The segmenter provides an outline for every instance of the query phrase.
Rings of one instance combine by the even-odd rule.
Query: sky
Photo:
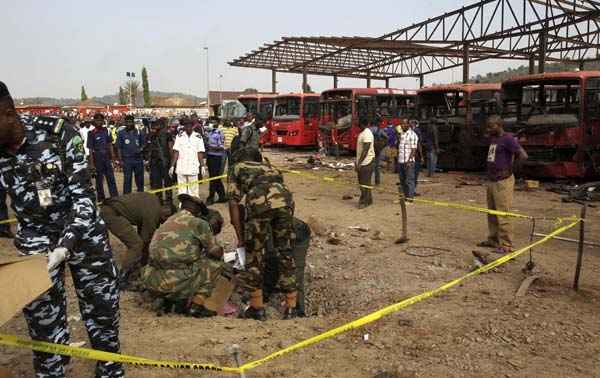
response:
[[[126,81],[125,72],[134,71],[139,78],[143,66],[147,67],[151,90],[188,93],[204,97],[207,87],[207,50],[208,54],[208,75],[211,90],[241,90],[252,87],[262,91],[271,90],[271,71],[232,67],[227,62],[283,36],[362,36],[375,37],[460,7],[475,1],[443,0],[380,0],[376,2],[350,0],[342,1],[307,0],[297,1],[236,1],[180,0],[173,2],[148,0],[114,1],[61,0],[52,2],[20,0],[6,2],[0,15],[0,33],[3,49],[0,65],[0,79],[8,85],[13,97],[79,97],[81,85],[85,85],[88,96],[101,96],[117,92],[119,86]],[[278,73],[278,92],[283,93],[301,90],[302,75]],[[448,82],[462,78],[461,69],[426,76],[425,84]],[[471,75],[504,69],[510,64],[502,62],[485,62],[472,65]],[[334,86],[331,77],[308,76],[312,90],[321,91]],[[390,86],[400,88],[417,88],[417,79],[392,79]],[[339,87],[366,86],[365,80],[339,78]],[[383,86],[383,82],[373,80],[373,86]]]

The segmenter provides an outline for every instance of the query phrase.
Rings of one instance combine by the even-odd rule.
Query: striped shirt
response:
[[[222,130],[224,137],[224,147],[227,151],[231,148],[231,144],[235,136],[239,134],[238,128],[236,127],[223,127]]]
[[[411,129],[410,128],[400,136],[399,144],[399,148],[398,163],[404,163],[415,162],[416,153],[411,157],[411,152],[414,148],[416,150],[418,146],[418,137],[416,133]]]

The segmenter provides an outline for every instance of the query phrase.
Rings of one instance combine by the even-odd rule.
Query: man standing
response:
[[[172,176],[176,171],[178,184],[183,186],[179,187],[179,194],[187,194],[195,197],[199,197],[199,187],[196,183],[203,163],[205,148],[203,140],[201,136],[193,131],[193,123],[188,119],[183,120],[184,131],[177,136],[173,148],[172,164],[169,173]]]
[[[262,119],[260,116],[256,116],[250,112],[246,114],[244,126],[240,129],[240,143],[242,147],[248,147],[253,148],[258,150],[260,147],[260,135],[259,128],[262,127]]]
[[[224,126],[222,130],[224,136],[224,140],[225,156],[223,160],[223,165],[220,173],[224,172],[227,162],[231,156],[231,145],[234,138],[239,135],[239,130],[237,126],[230,120],[224,120]]]
[[[151,121],[151,131],[146,141],[145,152],[149,162],[150,174],[150,183],[151,189],[161,189],[172,185],[172,179],[168,172],[171,165],[171,157],[173,145],[173,139],[170,133],[166,132],[166,119]],[[173,195],[171,190],[167,190],[165,194],[162,192],[155,193],[163,205],[163,197],[166,196],[167,204],[173,207]]]
[[[229,208],[231,223],[235,230],[238,242],[238,248],[245,248],[246,256],[245,270],[240,271],[237,277],[241,286],[250,292],[250,305],[242,315],[245,318],[265,320],[263,296],[265,245],[268,235],[272,233],[274,252],[279,264],[279,285],[282,292],[286,294],[286,306],[284,318],[289,319],[297,316],[297,298],[294,261],[292,249],[294,237],[293,222],[293,212],[294,206],[292,194],[284,184],[281,172],[271,166],[267,161],[263,161],[259,151],[254,148],[242,147],[232,152],[232,167],[229,178]],[[243,198],[245,202],[243,208],[245,219],[241,216],[240,203]]]
[[[104,116],[100,113],[94,114],[94,129],[88,132],[87,145],[90,151],[90,166],[95,167],[96,173],[96,183],[97,199],[100,203],[105,200],[104,183],[104,176],[108,185],[110,196],[113,197],[118,196],[118,192],[115,180],[112,162],[112,138],[104,123]]]
[[[415,132],[411,129],[409,125],[412,121],[408,123],[402,123],[401,127],[403,132],[399,138],[398,153],[398,166],[401,189],[407,199],[412,199],[415,195],[415,161],[418,145],[418,137]]]
[[[222,175],[223,160],[225,155],[224,142],[224,136],[222,130],[215,126],[207,130],[208,143],[207,160],[207,165],[210,179]],[[213,180],[209,182],[209,195],[207,199],[207,205],[212,205],[215,201],[215,193],[219,197],[217,202],[221,203],[226,202],[226,198],[224,186],[222,180],[218,179],[219,180]]]
[[[411,130],[414,131],[417,136],[418,140],[417,148],[414,167],[415,171],[414,178],[415,194],[416,196],[420,195],[416,192],[418,185],[418,180],[424,159],[422,139],[423,139],[423,133],[419,123],[417,120],[411,120],[410,125]]]
[[[23,255],[47,255],[49,274],[53,285],[48,291],[26,306],[23,310],[31,338],[35,340],[61,344],[69,343],[64,275],[68,264],[77,294],[82,318],[90,339],[92,349],[115,353],[119,353],[119,294],[116,271],[105,225],[97,213],[92,185],[84,153],[82,138],[76,129],[61,119],[48,117],[27,117],[18,118],[13,101],[4,83],[0,82],[0,187],[8,192],[19,224],[14,244]],[[34,352],[33,364],[37,377],[64,377],[69,358],[61,355]],[[124,377],[124,372],[121,363],[99,361],[96,365],[96,377]]]
[[[515,179],[513,173],[513,164],[515,160],[525,160],[529,157],[512,134],[503,131],[503,119],[499,116],[495,115],[488,118],[487,125],[488,133],[491,137],[487,160],[488,174],[489,183],[487,189],[487,201],[489,209],[510,212],[512,205]],[[479,246],[495,248],[497,253],[506,253],[511,252],[513,247],[511,222],[509,217],[501,217],[489,214],[488,219],[489,236],[487,240],[479,243]]]
[[[355,169],[357,173],[361,194],[358,208],[362,209],[372,205],[373,202],[371,188],[371,180],[373,173],[375,155],[374,144],[374,136],[370,129],[368,128],[366,119],[361,119],[359,122],[359,127],[362,132],[358,135],[357,144],[357,156],[355,164]]]
[[[434,122],[430,122],[424,131],[423,136],[423,145],[425,150],[427,161],[427,165],[428,177],[432,177],[434,175],[437,165],[437,159],[439,151],[439,143],[438,130],[436,125]]]
[[[141,192],[143,193],[132,193],[106,200],[101,207],[100,213],[111,233],[117,237],[127,248],[126,252],[115,257],[121,276],[121,282],[126,283],[128,277],[139,264],[144,265],[147,259],[148,247],[154,233],[159,226],[170,214],[169,207],[162,207],[158,198],[153,194]]]
[[[143,158],[144,134],[135,127],[134,118],[131,114],[125,117],[125,128],[118,132],[117,141],[117,145],[122,162],[124,178],[123,191],[124,195],[132,192],[132,179],[134,175],[138,193],[144,191],[144,165]]]

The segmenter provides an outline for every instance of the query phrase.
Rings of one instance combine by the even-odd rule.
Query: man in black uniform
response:
[[[173,138],[171,134],[166,131],[166,119],[161,119],[150,122],[151,132],[146,140],[145,153],[146,157],[149,162],[150,174],[150,183],[151,189],[160,189],[173,185],[172,179],[168,172],[171,165],[171,154],[173,146]],[[173,192],[169,190],[166,193],[167,204],[163,202],[163,192],[155,193],[162,204],[173,206]]]
[[[95,204],[95,197],[85,156],[82,139],[78,131],[58,118],[44,117],[18,117],[11,97],[5,84],[0,81],[0,185],[9,195],[19,224],[15,238],[15,245],[23,255],[43,254],[48,256],[48,267],[53,286],[45,293],[24,308],[24,313],[32,339],[68,345],[69,339],[66,309],[66,297],[64,281],[65,263],[68,263],[78,298],[81,312],[93,349],[119,353],[119,294],[116,269],[114,265],[105,224],[99,216]],[[34,352],[34,366],[37,377],[64,377],[68,360],[65,356]],[[121,377],[125,374],[120,363],[107,362],[98,362],[96,366],[96,377]]]

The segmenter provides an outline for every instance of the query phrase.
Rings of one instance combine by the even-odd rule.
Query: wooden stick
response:
[[[581,271],[585,240],[585,220],[587,208],[587,204],[584,204],[581,210],[581,217],[580,226],[579,241],[577,261],[575,273],[574,285],[574,289],[577,291],[579,288],[579,282]]]

